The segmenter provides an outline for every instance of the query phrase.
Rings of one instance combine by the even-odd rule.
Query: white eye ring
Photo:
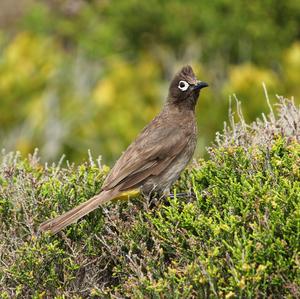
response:
[[[189,85],[189,83],[185,81],[181,80],[180,82],[179,80],[178,88],[182,91],[186,91],[188,89]]]

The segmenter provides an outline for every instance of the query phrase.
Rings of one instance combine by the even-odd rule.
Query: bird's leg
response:
[[[171,193],[167,196],[172,199],[177,198],[188,198],[195,197],[195,194],[193,193],[187,193],[181,192],[183,193]]]
[[[176,198],[185,198],[190,197],[191,194],[187,193],[178,193],[174,190],[176,192],[172,193],[171,192],[169,187],[168,189],[164,190],[163,195],[162,193],[162,197],[166,199],[169,198],[173,199]]]
[[[189,196],[189,194],[187,193],[170,193],[168,197],[172,199],[177,198],[185,198]]]

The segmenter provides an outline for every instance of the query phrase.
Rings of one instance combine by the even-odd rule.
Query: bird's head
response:
[[[181,103],[188,102],[191,104],[195,105],[197,101],[201,89],[208,86],[208,84],[202,81],[197,80],[191,66],[185,66],[176,74],[171,82],[169,89],[169,93],[168,100],[174,103]]]

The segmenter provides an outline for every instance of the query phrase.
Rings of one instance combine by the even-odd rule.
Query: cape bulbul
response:
[[[121,156],[109,173],[103,184],[101,193],[97,195],[62,215],[41,224],[40,230],[55,233],[94,210],[100,205],[112,199],[128,197],[139,193],[148,194],[152,192],[165,192],[179,176],[181,172],[192,158],[195,149],[197,137],[197,130],[195,114],[195,107],[201,89],[208,86],[208,84],[197,80],[191,66],[185,66],[174,77],[170,85],[167,100],[160,114],[153,119],[142,131],[136,139]]]

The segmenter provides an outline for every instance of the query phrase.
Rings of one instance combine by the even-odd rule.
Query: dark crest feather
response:
[[[181,75],[184,77],[195,77],[194,71],[193,70],[191,66],[189,65],[187,65],[183,67],[179,73]]]

